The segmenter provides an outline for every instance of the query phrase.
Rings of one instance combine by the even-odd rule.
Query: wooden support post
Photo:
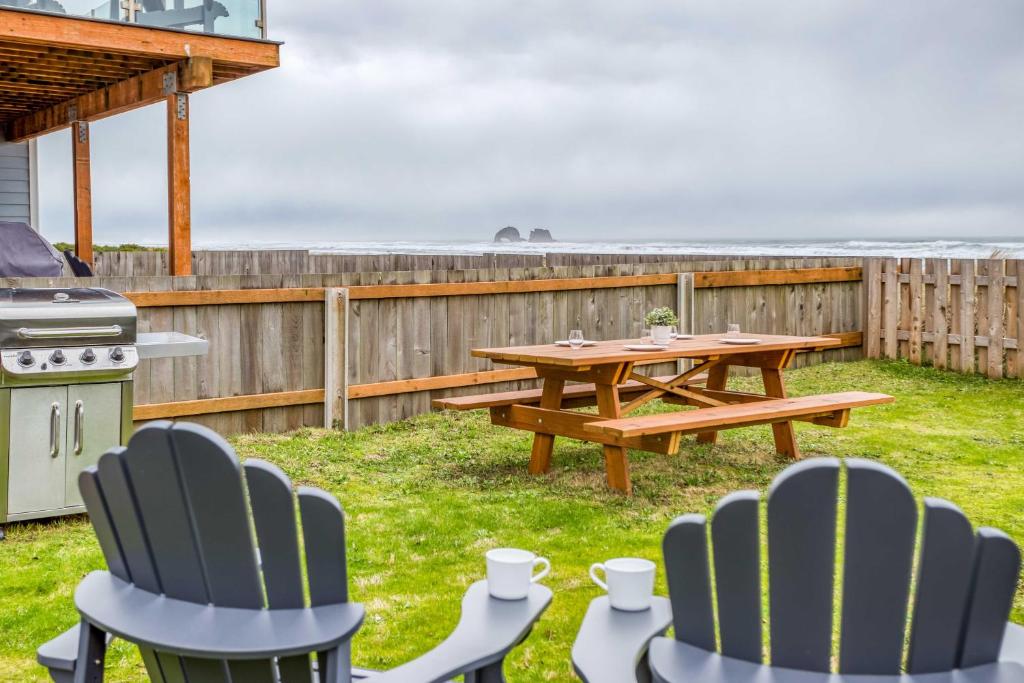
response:
[[[553,452],[554,434],[536,433],[534,439],[528,470],[530,474],[542,474],[549,471]],[[565,380],[552,377],[545,377],[543,385],[540,407],[549,410],[560,410]]]
[[[91,188],[90,136],[89,122],[75,121],[71,130],[73,165],[75,252],[79,259],[91,265],[94,263],[93,249],[92,201]]]
[[[173,276],[181,276],[190,275],[192,271],[191,256],[189,121],[189,97],[187,93],[173,92],[166,97],[168,129],[168,185],[169,254],[168,252],[169,274]]]
[[[345,430],[349,426],[348,411],[348,365],[347,342],[348,318],[348,290],[341,288],[327,288],[325,292],[325,317],[324,321],[325,345],[324,367],[325,371],[325,394],[324,398],[325,428]]]

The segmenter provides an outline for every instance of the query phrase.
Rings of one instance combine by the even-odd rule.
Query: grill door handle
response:
[[[60,404],[55,402],[51,405],[50,424],[50,457],[55,458],[60,455],[60,429],[61,417]]]
[[[84,446],[84,406],[82,400],[77,400],[75,404],[74,442],[73,447],[74,455],[78,456],[82,453]]]
[[[112,326],[56,328],[51,329],[43,328],[19,328],[17,333],[20,338],[27,339],[59,339],[85,337],[114,337],[122,334],[123,328],[119,325],[110,325]]]

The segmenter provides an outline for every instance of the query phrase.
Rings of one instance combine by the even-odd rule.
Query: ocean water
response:
[[[1024,258],[1024,241],[978,241],[956,240],[914,241],[877,241],[855,240],[833,241],[784,240],[777,241],[638,241],[628,242],[600,241],[537,243],[521,243],[410,241],[373,242],[286,242],[212,243],[196,245],[207,249],[308,249],[314,252],[356,254],[380,254],[385,253],[426,254],[540,253],[559,252],[633,254],[697,254],[751,256],[869,256],[892,257],[998,258]]]

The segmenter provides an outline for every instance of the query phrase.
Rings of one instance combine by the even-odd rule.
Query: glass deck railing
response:
[[[266,38],[266,30],[263,11],[265,0],[109,0],[100,4],[100,0],[0,0],[0,8],[10,7],[83,17],[133,23],[145,26],[170,28],[221,35],[251,38]]]

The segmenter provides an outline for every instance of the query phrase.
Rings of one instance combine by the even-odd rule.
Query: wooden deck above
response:
[[[163,100],[171,92],[190,92],[279,66],[279,43],[169,29],[0,7],[0,124],[8,141],[21,141],[70,126],[75,121],[91,121]]]

